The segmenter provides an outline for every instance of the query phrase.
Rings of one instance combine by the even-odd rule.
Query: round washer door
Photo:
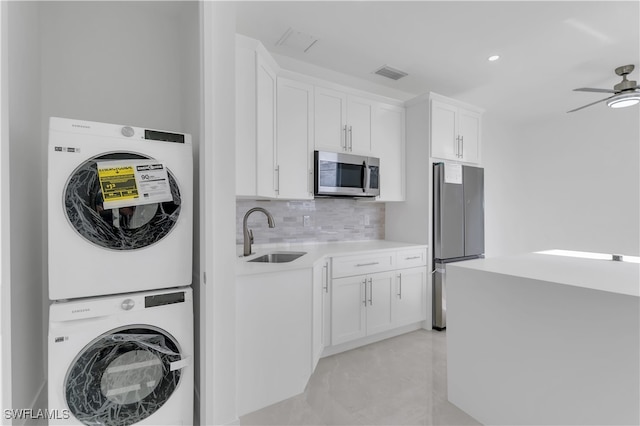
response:
[[[168,202],[128,206],[115,209],[103,209],[104,201],[98,175],[97,162],[113,160],[153,160],[153,158],[130,152],[117,152],[102,155],[89,159],[76,168],[68,180],[63,193],[65,214],[70,224],[81,237],[93,244],[103,248],[115,250],[136,250],[152,245],[166,237],[174,227],[180,214],[181,196],[176,180],[169,170],[168,177],[172,200]]]
[[[174,368],[182,358],[177,342],[171,335],[155,327],[139,325],[112,330],[96,339],[84,348],[76,357],[68,370],[64,384],[65,398],[71,414],[84,424],[89,425],[126,426],[134,424],[150,416],[160,409],[178,387],[181,375],[180,367]]]

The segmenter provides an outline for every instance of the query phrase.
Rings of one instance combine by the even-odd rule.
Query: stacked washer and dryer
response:
[[[193,423],[193,304],[191,287],[192,265],[193,166],[191,138],[188,134],[60,118],[50,118],[48,165],[48,254],[50,311],[48,346],[48,394],[51,423],[124,426],[150,424],[188,425]]]

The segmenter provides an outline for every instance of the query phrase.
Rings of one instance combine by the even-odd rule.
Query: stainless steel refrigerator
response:
[[[442,330],[446,328],[446,265],[453,262],[483,257],[484,251],[484,172],[483,168],[450,163],[434,163],[433,168],[433,273],[433,329]]]

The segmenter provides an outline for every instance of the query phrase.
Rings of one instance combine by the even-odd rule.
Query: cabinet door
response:
[[[323,316],[322,341],[323,347],[331,346],[331,294],[332,292],[330,283],[331,283],[330,277],[329,266],[329,262],[327,261],[324,266],[323,287]]]
[[[394,326],[397,327],[421,321],[426,320],[426,304],[427,272],[426,267],[419,267],[410,269],[400,270],[396,272],[394,299]]]
[[[236,141],[235,145],[236,151],[236,196],[256,196],[256,80],[256,54],[254,50],[238,47],[236,51]]]
[[[374,102],[368,99],[358,97],[349,95],[348,97],[347,120],[347,151],[362,155],[368,155],[371,153],[372,143],[371,139],[372,133],[372,128],[374,109]]]
[[[365,294],[366,276],[356,276],[354,277],[341,278],[332,280],[331,297],[331,343],[334,345],[346,342],[366,336],[365,309]]]
[[[310,170],[311,162],[313,106],[313,86],[292,80],[282,78],[278,78],[277,97],[277,182],[276,189],[279,198],[298,199],[313,199],[313,192]]]
[[[276,175],[275,171],[276,163],[275,139],[276,133],[276,76],[274,72],[258,54],[256,66],[256,140],[257,147],[256,152],[256,165],[257,169],[256,184],[258,196],[276,197]]]
[[[379,157],[381,169],[380,180],[380,201],[404,201],[405,175],[405,145],[404,141],[405,123],[405,108],[379,103],[376,107],[376,113],[373,128],[372,155]]]
[[[346,151],[346,131],[347,99],[346,94],[333,90],[315,86],[314,97],[314,142],[316,150],[326,150],[334,152]]]
[[[387,272],[385,273],[373,274],[367,277],[367,282],[366,301],[367,305],[366,312],[367,335],[378,333],[393,328],[393,301],[392,297],[394,278],[394,272]]]
[[[458,115],[458,123],[459,121],[458,133],[461,138],[460,147],[461,151],[460,154],[462,161],[473,163],[480,163],[480,134],[481,130],[480,126],[481,120],[481,115],[475,112],[463,109],[460,109]]]
[[[457,107],[435,100],[431,100],[431,156],[444,159],[459,160],[458,154],[457,133]]]
[[[325,288],[327,283],[326,262],[322,262],[314,266],[313,270],[312,317],[312,352],[311,369],[314,370],[319,360],[324,348],[323,323],[323,311]]]

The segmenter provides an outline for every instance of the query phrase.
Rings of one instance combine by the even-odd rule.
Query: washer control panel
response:
[[[124,310],[130,310],[135,306],[135,302],[133,299],[127,298],[129,299],[125,299],[121,304],[121,308]]]

